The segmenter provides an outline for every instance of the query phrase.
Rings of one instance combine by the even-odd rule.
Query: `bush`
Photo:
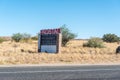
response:
[[[92,38],[88,40],[88,42],[83,44],[83,47],[87,47],[98,48],[103,48],[104,47],[102,39],[95,37]]]
[[[70,32],[70,31],[67,27],[66,29],[66,25],[61,26],[63,27],[59,27],[61,28],[62,36],[62,46],[66,46],[67,42],[70,40],[75,38],[76,36],[74,33]]]
[[[119,42],[120,40],[120,39],[117,35],[113,34],[104,34],[103,39],[102,37],[103,41],[107,42],[111,42],[109,43],[114,42]]]
[[[13,34],[12,39],[13,40],[16,42],[19,42],[23,37],[21,33],[15,33],[17,34]]]
[[[0,38],[0,43],[4,42],[5,40],[6,39]]]
[[[34,40],[38,40],[38,37],[36,36],[34,36],[30,39]]]
[[[120,53],[120,47],[119,45],[116,49],[116,54],[119,53]]]
[[[22,35],[22,39],[24,42],[28,42],[29,39],[30,41],[31,35],[26,33],[25,33],[23,34]]]
[[[13,40],[16,42],[20,42],[21,40],[25,42],[29,42],[28,41],[31,37],[31,35],[26,33],[20,34],[22,33],[15,33],[17,34],[13,34],[12,39]]]

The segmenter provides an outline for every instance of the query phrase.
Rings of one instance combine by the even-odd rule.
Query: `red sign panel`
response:
[[[57,34],[61,33],[60,27],[59,29],[49,29],[41,30],[41,34]]]

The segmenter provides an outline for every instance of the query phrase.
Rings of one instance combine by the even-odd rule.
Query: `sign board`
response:
[[[61,33],[60,29],[44,29],[46,30],[41,30],[40,32],[38,44],[38,52],[42,52],[53,53],[59,53],[60,52],[61,42]]]

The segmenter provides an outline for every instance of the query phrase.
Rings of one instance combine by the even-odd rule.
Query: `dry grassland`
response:
[[[67,47],[62,47],[61,52],[62,53],[56,54],[39,53],[37,53],[37,41],[33,41],[28,43],[17,43],[9,41],[1,43],[0,46],[0,64],[34,64],[51,63],[71,63],[88,64],[104,63],[108,64],[109,63],[120,63],[120,57],[119,53],[118,55],[115,54],[115,50],[118,45],[117,43],[104,43],[106,46],[106,48],[100,48],[102,49],[96,48],[92,48],[82,47],[83,43],[87,41],[85,40],[72,40],[68,43]]]

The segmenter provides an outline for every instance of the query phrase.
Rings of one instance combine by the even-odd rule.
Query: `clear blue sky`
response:
[[[103,35],[104,34],[109,33],[113,33],[118,35],[119,37],[120,35],[120,0],[0,0],[0,36],[10,36],[14,33],[20,32],[21,33],[30,33],[31,35],[35,35],[42,29],[46,29],[57,28],[63,25],[64,24],[68,25],[67,26],[72,32],[77,34],[78,36],[78,38],[83,38],[98,37],[102,37]]]

